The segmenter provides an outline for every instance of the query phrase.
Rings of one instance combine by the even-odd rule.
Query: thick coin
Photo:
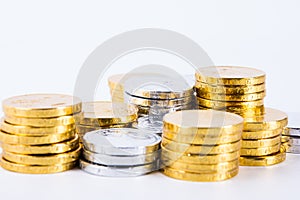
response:
[[[106,101],[100,101],[96,102],[88,102],[83,104],[83,115],[79,120],[78,124],[89,126],[107,126],[121,124],[129,123],[133,122],[137,119],[138,115],[138,109],[133,105],[122,103],[114,103]]]
[[[240,152],[241,156],[265,156],[273,154],[279,151],[280,149],[281,143],[279,143],[273,146],[266,147],[254,148],[242,148]]]
[[[281,163],[282,162],[286,159],[286,151],[284,147],[285,146],[281,146],[280,150],[271,155],[267,156],[249,157],[241,156],[239,160],[241,166],[269,166]]]
[[[57,173],[69,170],[73,168],[77,165],[77,162],[73,162],[69,163],[61,164],[47,166],[31,165],[24,165],[7,161],[3,158],[1,158],[0,163],[1,167],[9,171],[20,173],[31,174],[48,174]]]
[[[187,110],[185,111],[181,111],[165,115],[163,120],[164,124],[164,130],[168,130],[176,133],[197,134],[202,132],[207,133],[207,129],[211,135],[214,130],[217,132],[223,131],[224,132],[228,131],[230,133],[238,133],[242,130],[243,126],[243,118],[237,115],[230,113],[220,111],[208,110]]]
[[[253,132],[243,131],[242,135],[242,139],[251,139],[249,140],[253,139],[255,140],[256,139],[263,139],[272,138],[278,136],[280,136],[282,132],[282,128],[277,129],[268,131],[267,130],[265,131],[259,131]]]
[[[128,128],[117,128],[115,129],[104,129],[91,132],[87,133],[83,136],[83,143],[85,148],[90,151],[101,154],[114,155],[122,156],[131,155],[140,155],[145,154],[152,153],[158,150],[161,139],[158,135],[146,132],[138,129]]]
[[[158,170],[158,166],[157,162],[145,165],[140,166],[120,167],[112,167],[101,165],[93,164],[82,159],[79,161],[80,167],[81,169],[86,172],[93,175],[108,177],[133,177],[145,175],[155,171]]]
[[[199,182],[212,182],[223,181],[232,178],[238,174],[239,170],[238,168],[235,169],[230,171],[218,173],[193,173],[180,170],[178,170],[170,168],[164,168],[163,171],[164,174],[169,177],[181,180]]]
[[[239,151],[241,147],[241,143],[240,141],[233,143],[229,144],[217,145],[197,145],[180,143],[169,140],[163,137],[161,146],[168,150],[187,154],[204,154],[211,155],[227,153]]]
[[[300,145],[291,145],[287,143],[282,143],[282,144],[285,148],[287,153],[298,154],[300,154]]]
[[[2,155],[4,159],[10,162],[25,165],[36,165],[45,166],[70,163],[78,160],[81,151],[81,147],[80,147],[75,150],[70,152],[60,154],[50,155],[29,155],[19,154],[3,151]]]
[[[5,132],[17,135],[30,136],[37,136],[55,134],[60,134],[64,133],[69,132],[75,129],[75,124],[71,124],[63,126],[45,127],[41,128],[37,127],[25,126],[18,125],[14,125],[4,121],[3,120],[0,126],[0,129]]]
[[[269,108],[265,108],[265,113],[264,115],[251,118],[245,118],[244,127],[244,131],[258,131],[273,130],[285,127],[287,125],[288,119],[287,115],[283,112],[275,109]]]
[[[101,165],[110,166],[132,166],[145,165],[150,164],[160,159],[160,155],[159,151],[148,154],[141,155],[127,156],[118,156],[102,154],[90,152],[86,150],[84,150],[82,155],[84,159],[92,163]]]
[[[55,94],[32,94],[26,95],[18,96],[7,99],[3,101],[3,110],[6,115],[14,116],[18,117],[41,118],[57,117],[61,116],[70,115],[81,112],[81,100],[75,97],[67,95]]]
[[[197,97],[197,99],[199,106],[210,108],[219,109],[223,109],[229,107],[234,107],[240,109],[244,109],[255,108],[259,106],[263,106],[264,104],[264,100],[251,101],[243,102],[232,102],[220,101],[204,99],[204,98]]]
[[[196,72],[196,78],[198,82],[202,82],[213,85],[255,85],[262,84],[266,81],[266,76],[264,72],[260,70],[252,68],[243,67],[231,66],[214,66],[210,67],[198,68]]]
[[[197,93],[197,95],[198,97],[207,99],[217,101],[237,102],[242,102],[253,101],[262,100],[266,97],[266,93],[265,91],[261,91],[263,92],[249,94],[237,95],[222,94],[206,93]]]
[[[242,140],[242,148],[255,148],[268,147],[273,146],[281,142],[281,136],[277,136],[273,138],[252,140]]]
[[[58,143],[47,145],[27,145],[15,144],[11,144],[3,143],[1,148],[5,151],[20,154],[36,154],[40,155],[51,154],[58,154],[68,152],[76,149],[79,148],[79,140],[77,134],[76,137],[67,141],[64,141],[60,143]]]
[[[56,134],[40,136],[25,136],[15,135],[7,133],[0,131],[0,141],[3,143],[13,144],[24,145],[39,145],[48,144],[59,143],[63,141],[69,140],[70,138],[74,138],[76,135],[76,130],[60,134]]]

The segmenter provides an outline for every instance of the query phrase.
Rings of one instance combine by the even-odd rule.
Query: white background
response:
[[[300,10],[300,2],[296,0],[253,0],[249,1],[231,0],[212,0],[208,1],[196,0],[177,1],[173,0],[160,0],[144,1],[140,0],[76,1],[53,0],[49,1],[34,0],[18,1],[12,0],[6,1],[0,0],[0,99],[26,93],[51,92],[72,94],[77,75],[81,66],[89,54],[100,44],[114,35],[137,28],[165,28],[182,33],[195,41],[204,48],[216,65],[238,65],[254,67],[264,70],[267,74],[267,93],[266,105],[286,111],[300,112],[298,88],[299,82]],[[105,199],[152,199],[156,198],[173,199],[266,199],[277,199],[297,197],[300,177],[300,158],[296,156],[289,156],[286,162],[278,166],[267,168],[242,168],[238,177],[222,183],[191,183],[172,180],[158,173],[143,177],[128,179],[110,179],[92,176],[76,170],[55,175],[35,176],[15,174],[0,169],[0,191],[1,199],[55,199],[86,199],[90,198]],[[117,62],[108,73],[112,73],[125,71],[134,66],[151,63],[171,65],[181,73],[193,73],[193,69],[170,55],[159,55],[153,51],[145,55],[131,55]],[[106,79],[99,84],[99,91],[94,95],[96,99],[107,98]]]

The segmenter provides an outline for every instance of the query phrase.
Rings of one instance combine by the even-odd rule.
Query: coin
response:
[[[300,154],[300,145],[291,145],[287,143],[282,143],[282,144],[285,148],[287,153],[298,154]]]
[[[282,136],[281,140],[283,140],[281,141],[289,144],[293,146],[297,146],[300,145],[300,137],[290,136]]]
[[[300,137],[300,128],[291,128],[285,127],[282,133],[284,135],[289,136],[293,136]]]
[[[14,116],[18,117],[41,118],[57,117],[79,113],[81,110],[81,100],[75,97],[67,95],[55,94],[32,94],[28,95],[17,96],[7,99],[3,101],[3,110],[6,115]]]
[[[243,102],[233,102],[219,101],[206,99],[198,97],[197,98],[198,104],[203,107],[218,109],[223,109],[229,107],[235,107],[241,109],[246,109],[244,110],[251,108],[255,108],[259,106],[263,106],[264,105],[264,101],[262,100],[251,101]]]
[[[180,143],[169,140],[165,138],[162,139],[162,144],[160,145],[166,149],[171,151],[184,153],[187,154],[205,154],[210,155],[227,153],[239,151],[241,147],[241,142],[239,141],[234,143],[219,145],[200,145],[188,144]]]
[[[280,136],[282,132],[282,128],[277,129],[273,130],[267,131],[269,130],[261,131],[255,131],[253,132],[243,131],[242,135],[242,139],[263,139],[272,138],[278,136]]]
[[[281,136],[277,136],[273,138],[264,139],[244,140],[242,140],[242,147],[245,148],[253,148],[268,147],[273,146],[281,142]]]
[[[266,92],[265,91],[261,92],[248,94],[238,95],[221,94],[207,93],[197,93],[197,95],[198,97],[207,99],[217,101],[235,102],[245,102],[252,101],[263,100],[266,96]]]
[[[279,143],[273,146],[262,147],[256,148],[243,148],[243,146],[240,152],[241,156],[265,156],[270,155],[279,151],[280,149],[280,147],[281,143]]]
[[[0,131],[0,141],[3,143],[13,144],[28,145],[37,145],[48,144],[59,143],[63,141],[65,141],[71,138],[74,138],[76,134],[76,131],[71,131],[66,133],[60,134],[56,134],[40,136],[25,136],[15,135],[7,133]]]
[[[85,135],[85,133],[93,131],[102,129],[119,128],[129,128],[133,125],[130,123],[126,124],[119,124],[107,126],[87,126],[78,124],[77,126],[77,130],[80,135],[83,136],[84,133]]]
[[[129,97],[129,103],[136,105],[147,107],[147,106],[149,107],[156,106],[168,108],[177,107],[182,105],[186,105],[185,106],[191,103],[194,99],[194,97],[193,96],[189,96],[187,97],[178,99],[162,100],[152,99],[148,99],[137,97]]]
[[[79,144],[78,137],[76,134],[76,137],[72,139],[58,143],[46,145],[42,144],[43,145],[30,145],[12,144],[2,143],[2,149],[5,151],[20,154],[56,154],[68,152],[76,149],[79,148]]]
[[[174,112],[184,110],[189,110],[195,107],[193,104],[189,104],[191,105],[183,105],[171,107],[153,106],[141,106],[137,105],[138,110],[139,110],[138,112],[140,116],[153,115],[163,115],[167,114],[171,112]]]
[[[79,157],[81,151],[81,147],[77,148],[77,149],[70,152],[60,154],[48,155],[32,155],[18,154],[5,151],[1,152],[4,159],[10,162],[25,165],[36,165],[45,166],[61,164],[69,163],[77,161]]]
[[[47,166],[33,165],[24,165],[11,162],[8,161],[3,158],[0,159],[0,164],[2,168],[6,169],[6,170],[20,173],[33,174],[46,174],[57,173],[69,170],[75,167],[77,163],[78,162],[73,162],[69,163],[61,164]]]
[[[161,139],[158,135],[131,128],[120,128],[118,129],[104,129],[91,132],[85,134],[83,138],[83,143],[85,148],[90,151],[101,154],[116,155],[122,156],[129,155],[140,155],[145,154],[152,153],[158,150]]]
[[[220,133],[220,131],[227,131],[231,133],[235,133],[241,131],[243,127],[243,118],[237,115],[230,113],[220,111],[208,110],[188,110],[184,111],[179,111],[174,113],[170,113],[164,116],[164,130],[168,130],[177,133],[184,132],[182,133],[191,134],[200,133],[202,132],[207,133],[207,130],[215,130]],[[211,131],[210,134],[214,131]]]
[[[255,85],[262,84],[265,82],[266,78],[265,73],[262,71],[257,69],[244,67],[230,66],[212,66],[210,67],[198,68],[196,72],[196,78],[198,82],[202,82],[213,85]]]
[[[40,128],[38,127],[24,126],[18,125],[14,125],[4,121],[2,121],[0,127],[0,129],[4,132],[13,134],[17,135],[30,136],[37,136],[44,135],[57,134],[61,134],[67,132],[69,132],[75,129],[75,124],[71,124],[63,126],[45,127]]]
[[[149,116],[144,116],[146,117],[142,117],[138,118],[138,122],[137,123],[133,123],[133,127],[139,129],[139,130],[148,132],[156,134],[161,135],[162,131],[162,122],[158,121],[155,121],[151,122],[149,118]]]
[[[110,177],[133,177],[148,174],[157,170],[157,162],[145,165],[138,166],[122,167],[111,167],[102,165],[92,164],[82,159],[79,161],[80,167],[81,169],[90,174],[99,176]]]
[[[132,122],[136,120],[138,116],[137,114],[138,110],[135,106],[127,104],[121,103],[114,103],[106,101],[100,101],[96,102],[88,102],[83,104],[83,117],[79,120],[78,124],[89,126],[108,126],[112,125],[128,123]]]
[[[177,170],[170,168],[164,168],[163,171],[164,174],[169,177],[181,180],[189,181],[206,182],[210,182],[223,181],[232,178],[238,174],[239,170],[238,168],[234,169],[235,170],[219,173],[196,173],[186,172],[181,170]]]
[[[286,151],[284,147],[285,146],[281,146],[280,150],[271,155],[265,156],[253,157],[249,157],[241,156],[239,161],[241,166],[269,166],[281,163],[282,162],[286,159]]]
[[[287,115],[283,112],[275,109],[269,108],[265,108],[265,113],[263,116],[259,116],[251,118],[245,118],[244,125],[244,131],[256,131],[273,130],[285,127],[287,124]]]

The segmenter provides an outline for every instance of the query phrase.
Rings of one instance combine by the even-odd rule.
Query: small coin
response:
[[[291,145],[287,143],[282,143],[282,144],[285,148],[287,153],[298,154],[300,154],[300,145]]]
[[[81,147],[80,147],[75,150],[70,152],[60,154],[50,155],[30,155],[18,154],[5,151],[2,152],[3,159],[13,163],[17,163],[23,165],[32,165],[30,166],[36,165],[45,166],[70,163],[72,162],[76,162],[78,159],[81,151]]]
[[[262,84],[266,81],[266,76],[264,72],[260,70],[252,68],[243,67],[231,66],[212,66],[210,67],[198,68],[196,72],[196,78],[198,82],[202,82],[213,85],[255,85]]]
[[[243,131],[242,135],[242,139],[251,139],[249,140],[253,139],[255,140],[256,139],[263,139],[272,138],[278,136],[280,136],[282,132],[282,128],[277,129],[268,131],[267,130],[265,131],[259,131],[253,132]]]
[[[46,154],[58,154],[68,152],[76,149],[79,148],[79,140],[77,134],[76,137],[67,141],[65,141],[58,143],[47,145],[27,145],[15,144],[11,144],[3,143],[1,148],[5,151],[20,154]]]
[[[198,97],[197,98],[198,104],[203,107],[217,109],[225,109],[228,107],[234,107],[238,109],[242,109],[246,110],[250,108],[255,108],[259,106],[263,106],[264,104],[264,100],[249,101],[243,102],[233,102],[219,101],[206,99]]]
[[[155,134],[149,133],[138,129],[128,128],[116,128],[114,129],[105,129],[94,131],[87,133],[83,136],[83,143],[85,148],[90,151],[101,154],[114,155],[122,156],[131,155],[139,155],[151,153],[156,151],[159,149],[159,145],[161,141],[161,137]]]
[[[279,151],[280,149],[281,143],[279,143],[273,146],[264,147],[254,148],[243,148],[243,146],[240,152],[241,156],[265,156],[273,154]]]
[[[285,146],[281,146],[279,151],[278,151],[273,154],[266,156],[262,156],[254,157],[250,156],[250,157],[245,156],[241,156],[239,161],[241,166],[269,166],[281,163],[282,162],[286,159],[286,151],[284,147]]]
[[[250,140],[249,139],[247,140],[242,140],[242,148],[255,148],[268,147],[273,146],[281,142],[281,136],[277,136],[273,138],[263,139],[258,139],[252,140],[254,139]]]
[[[28,95],[17,96],[7,99],[3,101],[3,110],[6,115],[19,117],[40,118],[58,117],[78,113],[81,111],[81,100],[75,97],[67,95],[55,94],[32,94]]]
[[[108,177],[133,177],[145,175],[155,171],[158,169],[158,165],[156,162],[154,163],[149,164],[140,166],[122,167],[111,167],[102,165],[92,164],[82,159],[79,161],[80,167],[81,169],[86,172],[93,175]]]
[[[167,176],[173,178],[181,180],[199,182],[212,182],[223,181],[232,178],[238,174],[239,170],[239,168],[237,168],[233,170],[225,172],[217,173],[194,173],[168,168],[167,167],[163,169],[163,173]]]
[[[252,101],[263,100],[266,96],[266,92],[264,91],[261,92],[248,94],[238,95],[219,94],[209,93],[197,93],[197,95],[198,97],[207,99],[217,101],[237,102],[243,102]]]
[[[11,162],[8,161],[3,158],[1,158],[0,163],[1,167],[9,171],[18,172],[16,173],[35,174],[48,174],[57,173],[69,170],[75,167],[77,163],[78,162],[73,162],[64,164],[60,164],[47,166],[31,165],[24,165]]]

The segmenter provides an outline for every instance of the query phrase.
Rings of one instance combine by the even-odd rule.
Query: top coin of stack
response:
[[[50,94],[33,94],[14,97],[8,99],[3,102],[3,109],[5,116],[1,124],[0,139],[2,143],[3,154],[1,160],[1,166],[8,170],[23,173],[54,173],[64,171],[72,168],[76,165],[80,152],[80,147],[75,125],[75,118],[80,114],[82,105],[79,99],[68,95]]]
[[[244,117],[249,117],[264,114],[264,99],[266,95],[265,84],[266,77],[264,72],[256,69],[244,67],[219,66],[217,67],[211,67],[199,68],[196,73],[196,83],[195,87],[200,108],[204,108],[229,111]]]
[[[243,128],[243,118],[235,114],[220,111],[206,110],[208,111],[192,110],[182,111],[165,115],[164,122],[162,145],[162,155],[163,171],[167,176],[178,179],[192,181],[222,181],[233,177],[238,174],[239,166],[239,161],[241,142],[241,136]]]

